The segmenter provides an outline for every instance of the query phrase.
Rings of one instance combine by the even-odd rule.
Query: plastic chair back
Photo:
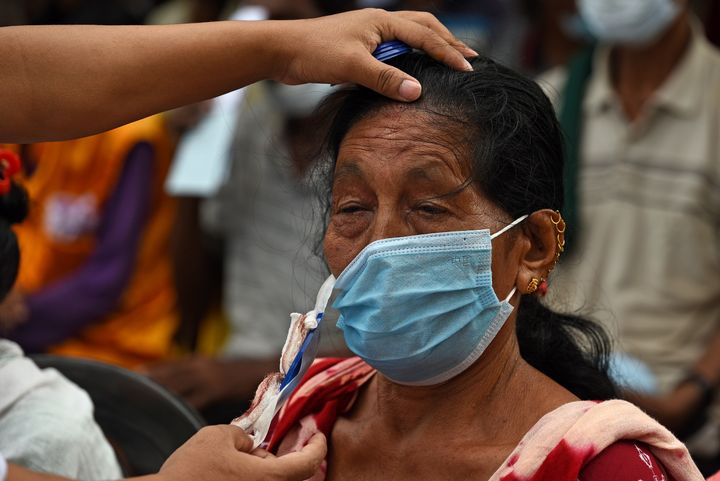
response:
[[[40,368],[54,368],[88,393],[95,406],[95,419],[114,448],[125,476],[135,476],[156,473],[167,458],[172,453],[204,425],[203,419],[196,411],[177,396],[143,375],[115,366],[91,360],[42,354],[31,357]]]

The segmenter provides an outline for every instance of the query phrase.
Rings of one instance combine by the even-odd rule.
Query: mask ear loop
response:
[[[491,235],[491,240],[501,235],[519,224],[529,217],[527,215],[523,215],[501,229],[495,233]],[[513,288],[503,302],[508,303],[513,296],[516,292],[517,288],[513,286]]]
[[[528,218],[528,215],[523,215],[493,234],[491,235],[491,239],[493,239],[501,235],[519,224],[523,221]]]
[[[510,299],[514,296],[518,288],[514,287],[513,288],[503,302],[508,303],[509,303]]]

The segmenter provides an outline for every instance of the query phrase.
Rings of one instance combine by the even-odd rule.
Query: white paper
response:
[[[227,179],[231,163],[230,151],[237,120],[237,108],[244,96],[244,89],[240,89],[215,98],[209,112],[196,127],[183,136],[178,146],[165,186],[167,193],[176,196],[193,196],[206,197],[214,195]],[[244,7],[237,10],[232,17],[233,20],[263,20],[267,18],[267,11],[260,7]]]

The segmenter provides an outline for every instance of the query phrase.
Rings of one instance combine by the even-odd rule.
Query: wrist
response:
[[[279,81],[288,77],[289,66],[294,57],[293,45],[302,41],[295,38],[294,33],[296,21],[267,20],[259,22],[253,22],[254,29],[253,51],[252,62],[258,64],[263,75],[261,79],[268,79]]]
[[[232,51],[232,55],[228,57],[231,63],[227,65],[228,71],[236,70],[241,77],[236,83],[240,82],[247,85],[262,80],[275,78],[278,67],[277,63],[282,61],[283,49],[281,35],[275,21],[260,20],[256,21],[246,21],[239,20],[226,22],[232,27],[232,40],[229,47]],[[253,68],[246,68],[246,64],[251,64]]]

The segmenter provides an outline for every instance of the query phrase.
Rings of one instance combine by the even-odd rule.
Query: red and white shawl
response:
[[[576,481],[584,466],[606,448],[621,440],[629,440],[643,443],[664,466],[668,474],[676,481],[702,481],[703,477],[691,459],[687,449],[665,428],[632,404],[617,399],[603,402],[581,401],[568,403],[547,414],[525,435],[516,448],[489,481]],[[336,419],[351,407],[361,386],[375,374],[374,370],[358,358],[343,359],[319,359],[311,368],[302,384],[283,407],[270,434],[268,449],[280,455],[299,450],[317,431],[329,436]],[[324,481],[326,468],[326,463],[311,480]]]

